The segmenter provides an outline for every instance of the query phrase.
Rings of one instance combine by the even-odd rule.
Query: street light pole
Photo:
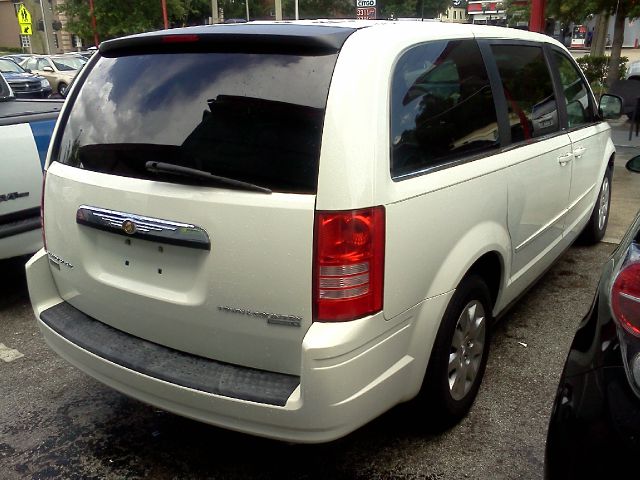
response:
[[[212,15],[212,24],[214,24],[219,23],[220,19],[219,18],[219,13],[218,4],[217,0],[213,0],[211,1]]]
[[[250,21],[249,9],[248,0],[245,0],[246,12],[246,16],[247,22]]]
[[[299,20],[299,0],[295,0],[294,2],[295,6],[295,20]]]
[[[46,52],[49,56],[51,54],[49,40],[47,26],[47,19],[46,19],[44,10],[43,3],[41,0],[40,3],[42,18],[44,31],[46,48]]]

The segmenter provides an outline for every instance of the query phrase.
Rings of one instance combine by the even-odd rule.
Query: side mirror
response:
[[[621,116],[622,112],[622,105],[623,103],[622,98],[616,95],[608,94],[603,94],[600,100],[599,108],[599,112],[602,118],[606,120],[613,119],[617,119]]]
[[[48,72],[54,73],[52,72],[54,72],[53,68],[49,66],[45,66],[44,68],[43,66],[43,71]]]
[[[628,170],[632,172],[639,173],[640,173],[640,155],[639,155],[630,159],[625,165]]]

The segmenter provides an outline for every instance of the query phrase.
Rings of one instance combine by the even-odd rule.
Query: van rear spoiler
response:
[[[217,52],[240,53],[265,53],[311,55],[320,55],[338,53],[347,38],[356,30],[355,28],[321,25],[267,24],[223,24],[166,30],[130,36],[107,41],[100,44],[99,51],[102,56],[111,57],[149,53]]]

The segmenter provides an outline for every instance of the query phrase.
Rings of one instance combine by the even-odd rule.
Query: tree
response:
[[[556,18],[567,23],[572,22],[577,23],[581,23],[588,15],[597,13],[615,15],[614,32],[611,45],[611,49],[609,73],[607,83],[610,87],[619,77],[619,70],[618,66],[624,37],[624,31],[626,18],[637,18],[640,14],[640,2],[634,0],[548,0],[547,8],[548,13],[552,13]]]
[[[161,0],[137,0],[133,2],[129,0],[94,0],[94,10],[98,35],[101,40],[163,28]],[[204,19],[211,14],[211,3],[207,0],[166,0],[169,20],[173,26],[180,26],[197,23],[204,24]],[[93,39],[88,0],[67,0],[57,6],[58,10],[66,15],[68,20],[67,29],[85,39]]]

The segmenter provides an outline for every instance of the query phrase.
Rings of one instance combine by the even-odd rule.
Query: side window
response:
[[[47,61],[44,59],[39,59],[37,63],[37,70],[43,70],[45,66],[49,66]]]
[[[507,103],[512,142],[524,141],[560,130],[559,129],[558,111],[551,78],[541,47],[517,45],[492,45],[492,49],[500,74]]]
[[[595,118],[593,110],[593,106],[587,86],[572,61],[559,51],[554,50],[553,55],[557,64],[560,78],[564,95],[564,100],[566,105],[569,128],[593,122]]]
[[[398,61],[392,78],[391,113],[391,174],[394,178],[428,169],[454,160],[494,149],[500,146],[495,108],[487,73],[477,44],[472,40],[428,42],[414,47],[405,52]]]

